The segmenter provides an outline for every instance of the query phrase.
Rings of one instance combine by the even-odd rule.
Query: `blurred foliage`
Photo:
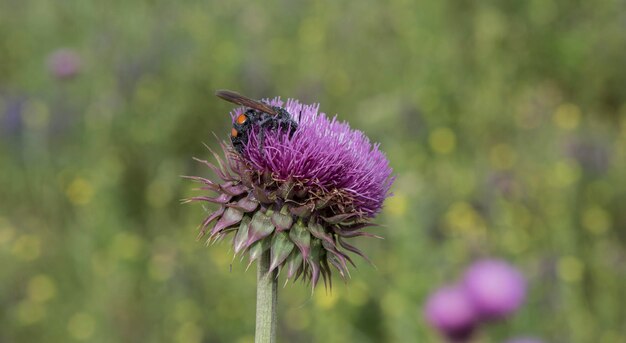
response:
[[[516,335],[535,335],[549,342],[624,342],[626,322],[626,181],[626,4],[623,0],[577,1],[553,0],[509,1],[271,1],[261,4],[244,1],[85,1],[2,0],[0,7],[0,342],[252,342],[254,326],[255,272],[244,272],[245,263],[232,262],[228,243],[205,248],[194,231],[204,214],[200,207],[178,204],[194,187],[178,175],[209,175],[191,156],[210,157],[201,142],[216,146],[215,136],[227,138],[231,105],[212,96],[216,88],[236,89],[252,97],[296,97],[305,102],[321,102],[322,110],[338,116],[382,143],[399,178],[379,220],[385,240],[359,240],[378,268],[361,261],[346,286],[338,279],[331,294],[294,284],[280,290],[279,333],[282,342],[437,342],[438,336],[423,321],[422,304],[429,291],[454,277],[476,257],[504,257],[525,271],[531,285],[528,303],[518,315],[479,334],[480,342],[498,342]],[[73,48],[82,58],[81,74],[70,80],[56,80],[46,68],[46,57],[60,48]]]

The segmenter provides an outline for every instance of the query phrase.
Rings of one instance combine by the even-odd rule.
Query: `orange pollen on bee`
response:
[[[231,131],[231,136],[233,137],[237,137],[238,135],[238,131],[234,128],[232,128]]]
[[[240,114],[237,118],[236,121],[238,124],[242,124],[246,122],[247,118],[244,114]]]

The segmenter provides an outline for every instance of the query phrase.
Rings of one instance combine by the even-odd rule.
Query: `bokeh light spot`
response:
[[[130,260],[136,258],[140,251],[142,247],[143,242],[140,237],[134,234],[126,232],[122,232],[115,235],[111,249],[112,254],[117,257]]]
[[[456,136],[452,130],[444,127],[435,129],[429,136],[429,143],[433,151],[440,154],[447,154],[451,153],[455,150],[456,144]]]
[[[407,210],[408,201],[407,197],[404,193],[400,192],[395,192],[393,196],[387,199],[386,203],[384,206],[384,210],[391,215],[396,217],[400,217],[404,216]]]
[[[499,144],[492,147],[490,153],[490,161],[493,168],[498,170],[502,170],[511,169],[515,164],[517,157],[515,150],[508,144]]]
[[[9,221],[4,218],[0,217],[0,245],[3,245],[8,243],[14,238],[15,234],[15,230],[13,226],[9,223]]]
[[[18,258],[25,261],[31,261],[36,259],[40,256],[41,252],[41,242],[40,237],[30,234],[20,236],[16,239],[12,247],[12,254]]]
[[[482,217],[469,203],[463,202],[457,202],[452,204],[445,215],[445,219],[448,227],[453,235],[459,235],[467,237],[472,237],[476,238],[486,235],[486,225]]]
[[[576,161],[570,160],[559,160],[554,166],[552,170],[551,177],[552,175],[551,182],[555,187],[566,187],[571,185],[580,179],[581,175],[581,169],[579,165]]]
[[[46,317],[46,308],[42,305],[38,303],[34,303],[28,300],[20,302],[17,306],[17,318],[19,322],[26,325],[33,324],[40,321]]]
[[[578,127],[581,117],[581,112],[578,106],[570,103],[565,103],[558,106],[554,114],[553,119],[554,123],[560,128],[566,130],[572,130]]]
[[[201,342],[203,334],[202,330],[196,323],[192,322],[186,322],[177,330],[176,335],[176,341],[182,343],[197,343]]]
[[[89,203],[93,197],[94,191],[93,187],[90,182],[84,179],[79,177],[74,179],[68,186],[66,189],[66,195],[72,204],[77,205],[85,205]]]
[[[565,256],[560,259],[558,263],[558,271],[559,277],[563,280],[567,282],[575,282],[580,281],[584,268],[583,263],[577,258],[573,256]]]
[[[28,284],[28,298],[34,302],[41,303],[45,302],[55,297],[57,293],[56,286],[53,280],[49,276],[42,274],[32,277]]]
[[[69,333],[74,339],[81,340],[86,340],[92,337],[95,331],[96,325],[95,320],[91,314],[80,312],[73,315],[69,320],[67,325],[67,329]]]
[[[584,210],[583,214],[581,219],[583,227],[593,234],[599,235],[603,234],[609,230],[611,226],[611,221],[610,214],[604,209],[598,206],[594,206]]]
[[[331,292],[326,293],[321,291],[315,293],[315,302],[316,306],[322,309],[329,309],[333,308],[336,304],[339,298],[338,294],[338,290],[334,290]]]

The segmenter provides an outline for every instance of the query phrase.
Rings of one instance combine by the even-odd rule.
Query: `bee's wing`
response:
[[[218,90],[215,94],[220,98],[232,103],[240,105],[260,111],[274,116],[279,114],[272,107],[266,104],[259,101],[248,98],[237,93],[233,91],[227,90]]]

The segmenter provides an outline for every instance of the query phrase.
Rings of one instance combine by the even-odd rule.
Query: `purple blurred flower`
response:
[[[23,97],[6,97],[5,99],[4,114],[3,114],[0,122],[1,126],[0,127],[3,136],[19,135],[23,128],[23,121],[22,114],[24,105],[24,101]]]
[[[517,310],[522,304],[525,299],[526,293],[526,282],[522,274],[516,269],[504,261],[496,260],[481,260],[469,267],[465,274],[463,282],[463,286],[476,310],[483,319],[494,319],[508,316]]]
[[[48,58],[47,62],[49,71],[57,78],[63,80],[66,79],[70,79],[76,76],[80,72],[82,64],[80,56],[74,51],[70,49],[59,49],[52,53]]]
[[[566,148],[566,154],[570,157],[578,161],[585,171],[596,173],[605,173],[608,169],[610,165],[610,156],[609,143],[603,143],[599,140],[577,140],[569,143]]]
[[[506,343],[542,343],[544,342],[536,338],[528,337],[520,337],[518,338],[514,338],[506,341]]]
[[[514,198],[519,195],[521,188],[519,182],[514,174],[510,172],[495,172],[489,176],[488,181],[486,185],[489,189],[498,192],[503,196],[508,199]]]
[[[468,340],[473,332],[478,323],[479,318],[473,307],[473,306],[464,289],[458,286],[446,286],[441,288],[431,295],[427,301],[425,308],[425,315],[428,322],[452,341],[461,342]]]
[[[248,253],[250,264],[268,249],[271,253],[270,270],[286,268],[287,278],[297,278],[301,275],[315,286],[321,275],[330,284],[331,265],[344,277],[348,275],[347,264],[353,264],[349,251],[366,258],[359,249],[346,242],[347,238],[362,236],[375,236],[361,230],[372,225],[371,219],[379,212],[393,182],[392,171],[384,154],[362,132],[350,129],[349,125],[327,117],[318,111],[318,105],[304,105],[295,100],[288,100],[285,104],[277,98],[267,102],[274,106],[283,107],[299,125],[293,134],[281,129],[265,129],[261,143],[259,126],[253,127],[247,143],[240,154],[230,145],[221,144],[227,159],[226,164],[214,153],[218,166],[201,160],[223,180],[222,184],[200,177],[188,177],[203,184],[202,190],[209,190],[218,194],[214,197],[203,196],[193,197],[187,201],[204,201],[219,204],[219,208],[210,214],[201,225],[201,237],[209,230],[212,222],[217,221],[209,233],[209,240],[219,240],[231,232],[236,233],[233,241],[235,253]],[[246,109],[238,108],[231,113],[233,121]]]

